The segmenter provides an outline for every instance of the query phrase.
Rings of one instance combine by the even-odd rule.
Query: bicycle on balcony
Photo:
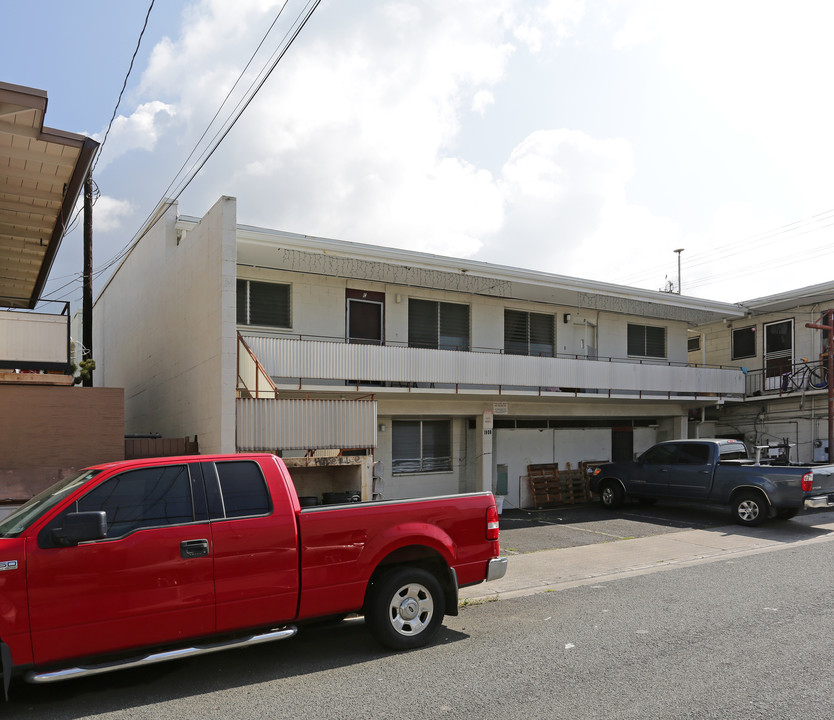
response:
[[[812,366],[808,362],[808,358],[800,358],[802,364],[795,367],[791,372],[783,373],[780,388],[782,392],[793,392],[798,390],[815,389],[825,389],[828,385],[827,368],[821,364]]]

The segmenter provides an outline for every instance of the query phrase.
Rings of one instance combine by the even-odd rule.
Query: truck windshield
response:
[[[60,502],[81,485],[99,473],[101,470],[87,470],[78,475],[60,481],[32,498],[0,521],[0,537],[10,538],[17,537],[45,512]]]

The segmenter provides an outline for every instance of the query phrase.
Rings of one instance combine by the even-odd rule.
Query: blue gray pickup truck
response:
[[[757,464],[748,454],[746,447],[740,440],[709,439],[666,441],[653,446],[638,457],[636,461],[605,464],[596,468],[590,482],[590,490],[599,495],[604,506],[615,509],[629,498],[647,502],[669,499],[726,505],[730,507],[734,521],[743,525],[757,525],[770,518],[790,519],[803,509],[834,507],[834,466],[804,467]]]

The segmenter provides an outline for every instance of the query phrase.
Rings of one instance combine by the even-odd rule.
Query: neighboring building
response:
[[[690,334],[689,361],[744,369],[746,376],[744,402],[720,404],[704,413],[707,424],[701,434],[744,439],[749,445],[774,446],[769,455],[782,458],[787,454],[782,446],[790,446],[790,460],[806,463],[828,461],[828,392],[820,368],[826,361],[827,334],[817,329],[807,328],[806,323],[818,323],[827,310],[834,308],[834,283],[826,283],[740,303],[745,311],[743,317],[704,325]]]
[[[98,145],[93,139],[43,126],[48,97],[44,91],[0,82],[0,408],[0,501],[25,499],[69,473],[93,463],[116,460],[123,458],[123,391],[117,388],[72,388],[69,303],[40,300],[56,254],[68,226]]]
[[[743,397],[745,378],[741,370],[692,365],[686,353],[690,327],[745,317],[739,306],[434,255],[311,237],[237,225],[235,198],[224,197],[202,218],[178,217],[176,205],[163,206],[100,294],[95,307],[96,383],[125,387],[127,433],[158,432],[168,436],[198,435],[201,452],[278,451],[285,457],[321,455],[326,447],[375,461],[377,481],[362,480],[363,495],[399,498],[495,489],[513,505],[528,504],[527,465],[629,458],[659,439],[685,436],[690,414]],[[298,489],[313,495],[328,487],[324,481]],[[295,460],[297,466],[335,460]]]

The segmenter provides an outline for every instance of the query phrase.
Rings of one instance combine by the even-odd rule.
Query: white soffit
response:
[[[73,210],[99,143],[83,136],[43,127],[47,98],[44,91],[0,82],[0,307],[34,307],[42,291],[63,236],[72,217]]]

